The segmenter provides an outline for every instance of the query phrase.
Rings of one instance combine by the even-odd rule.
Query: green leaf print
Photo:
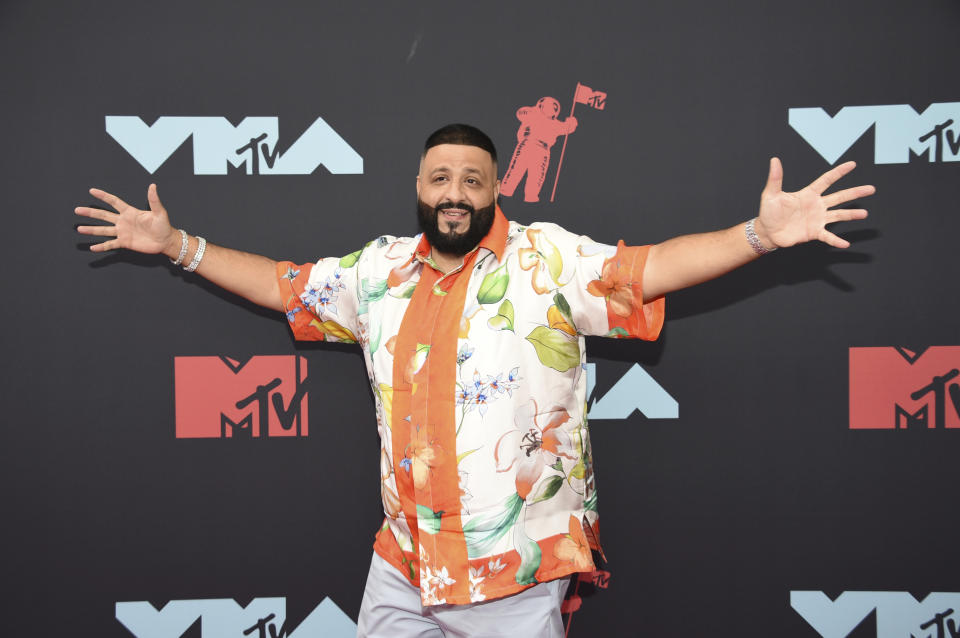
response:
[[[417,282],[408,282],[402,289],[396,292],[392,291],[389,292],[390,296],[401,299],[408,299],[412,298],[416,288]]]
[[[436,512],[425,506],[417,504],[417,512],[419,528],[425,531],[429,534],[434,535],[438,533],[440,529],[443,511]]]
[[[387,292],[387,280],[378,280],[372,283],[365,279],[361,282],[361,297],[364,301],[373,302],[381,300]]]
[[[524,503],[517,492],[515,492],[506,498],[500,507],[493,510],[493,514],[485,516],[476,516],[469,519],[463,527],[464,536],[466,540],[469,558],[473,559],[482,557],[488,554],[497,543],[515,524]]]
[[[581,457],[578,462],[570,472],[570,477],[578,479],[583,479],[585,475],[586,468],[584,462]]]
[[[569,304],[562,293],[557,292],[553,298],[554,303],[564,319],[570,326],[572,328],[576,331],[576,326],[572,316],[572,312]]]
[[[539,545],[528,537],[524,531],[521,525],[516,525],[514,529],[514,546],[521,558],[521,563],[516,574],[515,579],[517,583],[522,585],[538,583],[535,574],[540,565],[542,555]]]
[[[360,292],[359,296],[357,314],[360,315],[366,314],[369,310],[368,305],[371,302],[376,302],[383,298],[387,290],[387,284],[386,280],[380,280],[371,284],[369,279],[365,278],[360,281]]]
[[[609,337],[620,338],[629,336],[629,332],[622,327],[617,326],[607,332],[608,333],[604,336]]]
[[[506,263],[498,269],[486,275],[481,285],[477,295],[478,304],[490,304],[499,302],[504,296],[509,283],[509,274],[506,270]]]
[[[594,491],[584,502],[584,507],[585,511],[597,511],[597,493]]]
[[[503,301],[498,310],[498,314],[488,320],[488,325],[491,329],[498,330],[514,330],[514,319],[515,315],[513,305],[509,299]]]
[[[529,502],[532,504],[550,499],[558,492],[563,483],[563,477],[558,475],[553,475],[539,485],[535,495]]]
[[[339,266],[342,268],[347,268],[351,267],[356,264],[363,250],[361,249],[343,257],[339,261]]]
[[[552,329],[545,326],[538,326],[525,338],[535,346],[538,357],[543,364],[560,372],[564,372],[580,364],[580,353],[577,339],[560,330]]]

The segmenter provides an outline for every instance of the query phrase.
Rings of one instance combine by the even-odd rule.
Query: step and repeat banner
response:
[[[352,637],[381,512],[377,425],[361,352],[351,345],[294,343],[283,315],[253,306],[158,258],[130,253],[92,254],[72,209],[96,203],[86,190],[97,186],[145,208],[147,186],[154,182],[174,224],[218,244],[302,263],[351,253],[381,234],[416,234],[414,181],[424,138],[446,122],[470,122],[490,134],[500,151],[501,206],[510,220],[554,222],[604,243],[657,243],[673,236],[732,226],[755,215],[770,156],[782,158],[786,190],[798,190],[835,164],[854,159],[859,167],[836,188],[875,183],[869,219],[833,229],[853,244],[846,251],[813,244],[774,252],[721,279],[667,296],[665,331],[656,343],[588,339],[589,405],[606,563],[573,584],[566,606],[572,636],[735,636],[933,638],[960,635],[960,561],[957,546],[960,436],[960,305],[957,243],[960,236],[960,93],[956,81],[960,5],[955,0],[846,2],[523,2],[507,3],[157,2],[34,3],[11,0],[0,4],[2,111],[8,150],[0,158],[5,189],[4,426],[2,450],[4,623],[10,635],[184,637]]]

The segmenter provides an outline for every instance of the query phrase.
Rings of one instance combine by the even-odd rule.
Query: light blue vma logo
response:
[[[821,591],[790,591],[790,605],[824,638],[845,638],[875,612],[876,638],[941,638],[960,635],[960,593],[931,592],[921,601],[908,592],[888,591],[844,591],[833,600]]]
[[[252,638],[309,638],[320,636],[327,638],[356,638],[357,626],[328,596],[295,628],[287,626],[285,597],[273,598],[255,598],[244,608],[232,599],[172,600],[158,610],[150,602],[118,602],[115,606],[116,619],[138,638],[179,638],[200,618],[202,638],[230,638],[248,636]]]
[[[277,117],[245,117],[236,127],[223,117],[197,117],[161,116],[150,126],[137,116],[105,116],[106,132],[152,175],[166,160],[192,136],[193,140],[194,175],[226,175],[229,164],[237,168],[245,167],[246,175],[309,175],[322,164],[332,174],[363,174],[363,158],[322,118],[318,117],[284,153],[279,152],[279,123]]]
[[[602,398],[592,397],[596,384],[596,363],[586,363],[587,379],[587,394],[589,405],[588,418],[592,420],[601,419],[627,419],[636,409],[650,419],[677,419],[679,415],[678,402],[648,373],[636,362],[611,388]]]
[[[908,104],[869,106],[844,106],[832,118],[821,108],[789,108],[788,124],[807,141],[828,163],[833,164],[859,139],[873,126],[874,132],[874,155],[876,164],[889,164],[908,163],[913,156],[932,162],[960,162],[960,102],[934,103],[920,114]]]

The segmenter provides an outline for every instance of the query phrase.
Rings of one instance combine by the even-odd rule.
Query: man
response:
[[[570,574],[594,569],[590,548],[599,550],[595,492],[585,411],[584,334],[656,339],[663,321],[663,294],[722,275],[770,250],[816,239],[840,248],[850,245],[825,229],[827,223],[864,218],[867,211],[832,208],[875,192],[867,185],[823,195],[826,188],[854,168],[853,162],[836,167],[796,194],[781,191],[781,163],[773,158],[757,218],[724,231],[675,238],[651,247],[604,246],[545,222],[526,227],[507,221],[496,204],[499,193],[495,148],[489,138],[474,127],[449,124],[427,138],[417,178],[418,218],[423,234],[413,238],[380,237],[353,254],[301,266],[214,246],[171,227],[154,185],[148,187],[149,210],[137,210],[111,194],[93,188],[90,192],[119,212],[82,207],[75,212],[109,224],[78,227],[81,233],[111,238],[90,248],[95,252],[119,248],[163,254],[222,287],[261,305],[285,312],[297,338],[358,342],[362,346],[374,395],[381,440],[381,480],[385,520],[378,533],[359,620],[359,636],[459,636],[562,635],[559,607]]]

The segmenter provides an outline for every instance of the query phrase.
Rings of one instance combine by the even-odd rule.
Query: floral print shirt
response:
[[[287,316],[297,339],[355,342],[361,345],[374,397],[381,444],[380,473],[385,519],[377,534],[374,549],[420,589],[423,605],[463,604],[511,595],[536,583],[594,569],[590,548],[598,549],[597,502],[587,424],[584,335],[656,339],[663,322],[663,298],[643,305],[642,276],[649,247],[605,246],[546,222],[525,226],[508,222],[498,208],[491,230],[460,268],[446,274],[435,268],[426,238],[380,237],[353,254],[300,266],[285,261],[277,265]]]

